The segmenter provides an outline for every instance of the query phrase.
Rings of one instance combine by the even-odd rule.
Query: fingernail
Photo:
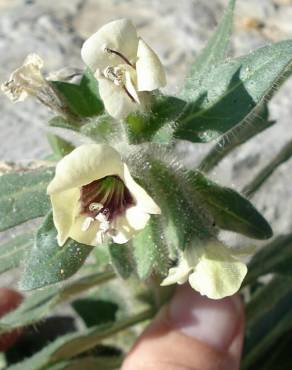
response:
[[[194,291],[188,284],[178,289],[170,305],[169,312],[169,317],[172,326],[179,330],[186,335],[197,339],[220,351],[227,351],[237,333],[237,330],[240,323],[242,311],[240,298],[236,296],[226,298],[219,300],[212,300],[202,296]]]

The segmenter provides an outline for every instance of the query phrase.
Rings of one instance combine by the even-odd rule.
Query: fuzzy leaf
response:
[[[162,212],[161,216],[163,224],[163,229],[167,239],[168,246],[171,250],[176,249],[184,250],[191,240],[199,242],[208,240],[215,235],[214,227],[212,226],[212,222],[194,195],[193,191],[190,187],[186,176],[185,171],[168,165],[161,160],[153,157],[149,154],[146,154],[143,160],[146,165],[135,168],[139,176],[141,184],[151,195],[159,205]]]
[[[21,279],[20,286],[22,290],[32,290],[62,281],[70,277],[82,266],[93,247],[81,244],[71,239],[69,239],[61,248],[57,242],[57,232],[54,225],[52,214],[51,211],[46,217],[44,222],[37,233],[34,246],[25,262],[25,268]]]
[[[153,315],[153,311],[146,311],[139,314],[119,321],[113,324],[108,324],[95,326],[80,333],[67,334],[59,338],[31,357],[18,364],[10,366],[7,370],[41,370],[45,367],[58,362],[70,359],[93,348],[106,338],[120,331],[125,329],[129,326],[142,321],[148,319]]]
[[[72,306],[76,312],[83,320],[87,327],[91,327],[97,325],[105,324],[110,322],[114,322],[116,318],[116,314],[118,309],[118,306],[112,302],[93,298],[82,298],[72,302]]]
[[[114,272],[103,272],[84,276],[64,286],[59,285],[35,292],[26,298],[18,308],[4,316],[0,321],[0,333],[5,332],[35,323],[46,316],[59,303],[70,299],[74,296],[86,291],[93,287],[101,284],[115,277]]]
[[[83,117],[88,117],[100,114],[103,110],[103,104],[100,98],[98,90],[98,83],[96,79],[90,71],[86,70],[79,84],[74,84],[66,82],[58,81],[53,81],[51,82],[55,88],[65,101],[72,112],[78,116]]]
[[[111,263],[116,271],[123,279],[127,279],[128,278],[134,273],[136,268],[135,263],[133,259],[132,251],[129,245],[127,244],[122,245],[114,243],[108,246],[110,257]]]
[[[0,176],[0,232],[22,223],[28,220],[43,216],[47,213],[50,208],[50,203],[46,191],[47,186],[54,174],[54,170],[51,168],[47,168],[26,172],[10,173]]]
[[[75,147],[73,144],[64,139],[57,135],[50,133],[47,134],[48,141],[53,152],[56,158],[56,159],[60,159],[71,152]]]
[[[127,128],[127,132],[130,143],[136,144],[150,140],[155,136],[155,142],[163,144],[169,144],[172,138],[173,129],[172,128],[173,122],[182,111],[186,103],[181,99],[171,96],[157,95],[159,96],[155,96],[154,101],[151,107],[151,111],[149,114],[136,112],[129,115],[127,118],[125,123]],[[166,130],[163,128],[166,124]]]
[[[194,142],[207,142],[216,138],[225,133],[246,120],[258,104],[270,96],[279,82],[285,78],[285,75],[291,67],[292,55],[292,40],[287,40],[261,48],[245,56],[227,61],[211,69],[201,78],[199,88],[195,80],[193,89],[190,80],[188,83],[188,89],[182,96],[188,103],[182,114],[177,120],[174,135],[176,138],[188,140]]]
[[[80,133],[92,139],[96,142],[110,142],[113,138],[118,137],[120,141],[121,129],[119,123],[107,114],[105,114],[95,117],[91,119],[80,128]]]
[[[268,120],[269,116],[267,104],[263,104],[258,106],[254,111],[252,117],[250,117],[247,123],[243,125],[240,125],[231,131],[231,135],[227,135],[227,138],[224,134],[219,140],[203,159],[200,165],[199,164],[199,169],[205,173],[209,172],[223,159],[236,148],[275,124],[277,121]]]
[[[148,223],[144,229],[132,240],[132,244],[138,277],[143,280],[147,279],[153,272],[161,276],[166,276],[169,268],[169,252],[166,238],[163,232],[163,227],[161,224],[161,217],[152,215]]]
[[[229,44],[233,23],[233,15],[235,3],[235,0],[230,0],[227,8],[216,30],[209,40],[207,45],[200,54],[196,57],[195,61],[191,67],[190,73],[186,80],[186,84],[183,91],[193,90],[195,81],[199,81],[202,76],[209,72],[210,69],[215,65],[221,62],[225,59]]]
[[[8,241],[0,245],[0,273],[2,273],[13,268],[18,267],[23,258],[25,254],[33,244],[33,233],[26,233],[12,238]]]
[[[220,228],[240,233],[246,236],[257,239],[269,239],[272,235],[272,230],[270,226],[263,216],[258,212],[251,202],[232,189],[220,186],[203,176],[199,171],[194,172],[190,172],[189,175],[190,180],[194,188],[202,199],[204,204],[214,218],[215,222]]]
[[[81,127],[79,123],[71,121],[68,120],[61,116],[56,116],[49,120],[48,125],[52,127],[57,127],[59,128],[72,130],[78,132],[79,132],[80,128]]]

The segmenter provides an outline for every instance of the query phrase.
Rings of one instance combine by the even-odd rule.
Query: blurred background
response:
[[[0,0],[0,82],[4,81],[14,69],[20,65],[28,53],[35,52],[44,59],[46,72],[66,67],[83,67],[80,57],[80,48],[84,40],[101,26],[109,21],[122,17],[130,17],[138,29],[139,34],[156,50],[166,67],[168,78],[167,93],[174,94],[178,91],[190,62],[202,48],[213,31],[227,3],[227,0],[62,0],[55,1],[39,0]],[[271,119],[277,119],[277,124],[235,151],[213,171],[212,177],[239,190],[275,155],[292,136],[292,79],[290,78],[276,95],[270,104]],[[238,0],[235,15],[235,27],[229,55],[238,56],[263,45],[292,37],[292,0]],[[0,95],[1,131],[0,159],[11,161],[40,159],[50,152],[45,138],[46,122],[51,113],[36,102],[29,99],[23,103],[13,105],[5,96]],[[292,231],[292,188],[291,183],[292,161],[290,160],[279,168],[252,200],[272,224],[276,233]],[[192,145],[181,142],[178,149],[181,155],[186,156],[186,163],[190,166],[195,166],[199,159],[213,144]]]

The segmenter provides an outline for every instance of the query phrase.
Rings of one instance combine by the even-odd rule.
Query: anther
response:
[[[103,208],[103,204],[101,203],[93,202],[95,203],[91,203],[88,208],[89,208],[89,211],[99,211]]]
[[[109,48],[105,46],[103,49],[105,52],[117,55],[118,56],[127,64],[133,68],[135,69],[135,65],[130,62],[123,54],[119,52]]]
[[[86,231],[87,231],[90,226],[90,225],[94,220],[94,218],[90,217],[86,217],[82,225],[82,226],[81,230],[85,232]]]

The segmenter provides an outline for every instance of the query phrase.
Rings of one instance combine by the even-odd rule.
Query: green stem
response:
[[[156,312],[165,304],[169,302],[173,295],[175,290],[175,285],[163,287],[160,285],[161,279],[161,277],[156,276],[152,276],[151,280],[150,278],[149,286],[152,292],[153,298],[153,302]]]
[[[74,295],[79,294],[95,286],[106,282],[112,279],[116,278],[116,276],[115,272],[111,271],[106,271],[106,272],[95,274],[89,275],[91,276],[86,276],[74,282],[67,286],[62,290],[60,294],[60,298],[58,301],[58,303],[62,302],[69,299],[70,297]]]
[[[291,139],[284,147],[269,164],[262,169],[252,181],[243,188],[242,192],[249,198],[253,196],[254,194],[264,183],[273,173],[280,165],[289,160],[292,156],[292,141]]]

